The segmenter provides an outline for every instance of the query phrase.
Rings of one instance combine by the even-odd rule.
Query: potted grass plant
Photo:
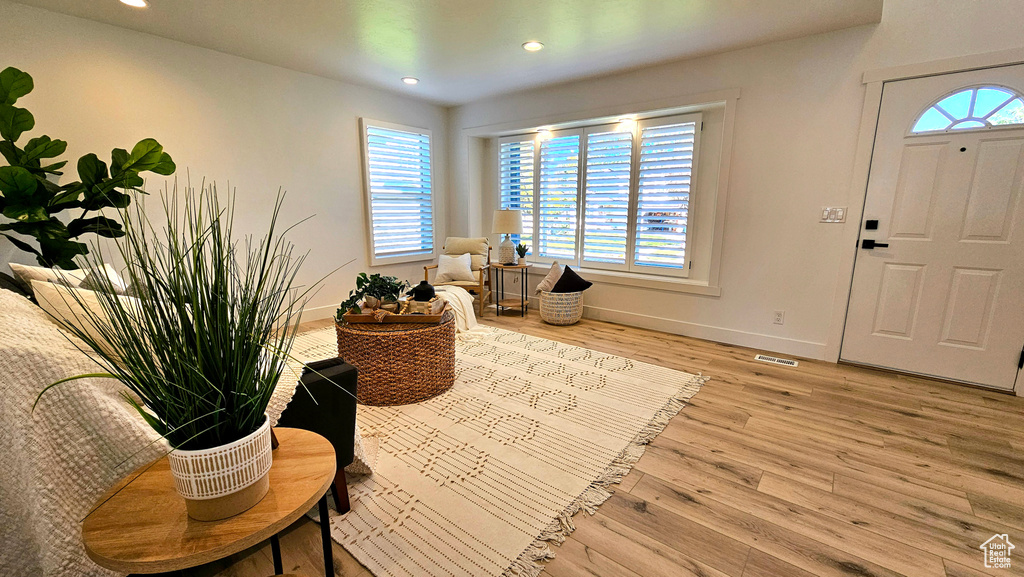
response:
[[[177,490],[186,500],[191,518],[214,521],[244,511],[259,502],[268,491],[268,473],[271,463],[271,437],[266,408],[284,370],[308,289],[301,293],[292,287],[303,260],[276,227],[284,195],[274,204],[266,235],[259,239],[238,236],[233,225],[234,202],[231,197],[223,205],[214,185],[161,195],[166,222],[150,223],[140,200],[120,212],[126,234],[115,244],[125,265],[124,277],[135,297],[119,296],[111,285],[95,292],[102,310],[91,309],[75,296],[94,332],[62,323],[89,347],[105,371],[63,379],[42,391],[74,378],[107,377],[118,379],[127,389],[126,400],[173,449],[168,455]],[[103,250],[93,249],[84,265],[93,271],[102,268]]]

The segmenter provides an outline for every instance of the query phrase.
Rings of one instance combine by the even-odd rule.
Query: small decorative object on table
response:
[[[409,291],[406,296],[412,296],[414,301],[424,302],[432,300],[436,296],[436,292],[434,288],[427,280],[423,280]]]
[[[502,264],[516,264],[516,255],[515,246],[510,237],[511,234],[522,234],[522,215],[520,210],[506,209],[494,211],[492,222],[492,233],[505,234],[505,238],[499,245],[498,257],[498,262]]]
[[[516,251],[518,255],[519,259],[519,264],[527,264],[527,258],[528,248],[524,243],[519,243],[516,247]]]
[[[413,315],[439,315],[445,308],[447,302],[436,295],[428,301],[407,300],[401,301],[400,316]]]

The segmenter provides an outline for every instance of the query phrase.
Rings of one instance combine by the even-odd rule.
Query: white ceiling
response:
[[[448,105],[459,104],[499,94],[678,59],[697,56],[881,21],[882,0],[151,0],[148,9],[131,8],[115,0],[19,0],[24,3],[322,76],[384,88]],[[544,42],[544,51],[527,53],[520,45],[529,39]],[[422,81],[416,86],[403,85],[399,78],[413,75]]]

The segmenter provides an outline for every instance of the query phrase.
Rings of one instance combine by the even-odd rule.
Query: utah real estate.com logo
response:
[[[980,546],[984,553],[984,564],[986,568],[992,568],[1009,569],[1011,565],[1011,552],[1015,547],[1010,541],[1007,534],[996,534]]]

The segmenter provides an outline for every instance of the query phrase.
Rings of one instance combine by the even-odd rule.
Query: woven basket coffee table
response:
[[[455,318],[453,312],[447,311],[439,324],[396,323],[390,324],[366,323],[336,324],[339,357],[358,369],[357,399],[360,404],[379,406],[403,405],[423,401],[449,390],[455,382]]]

